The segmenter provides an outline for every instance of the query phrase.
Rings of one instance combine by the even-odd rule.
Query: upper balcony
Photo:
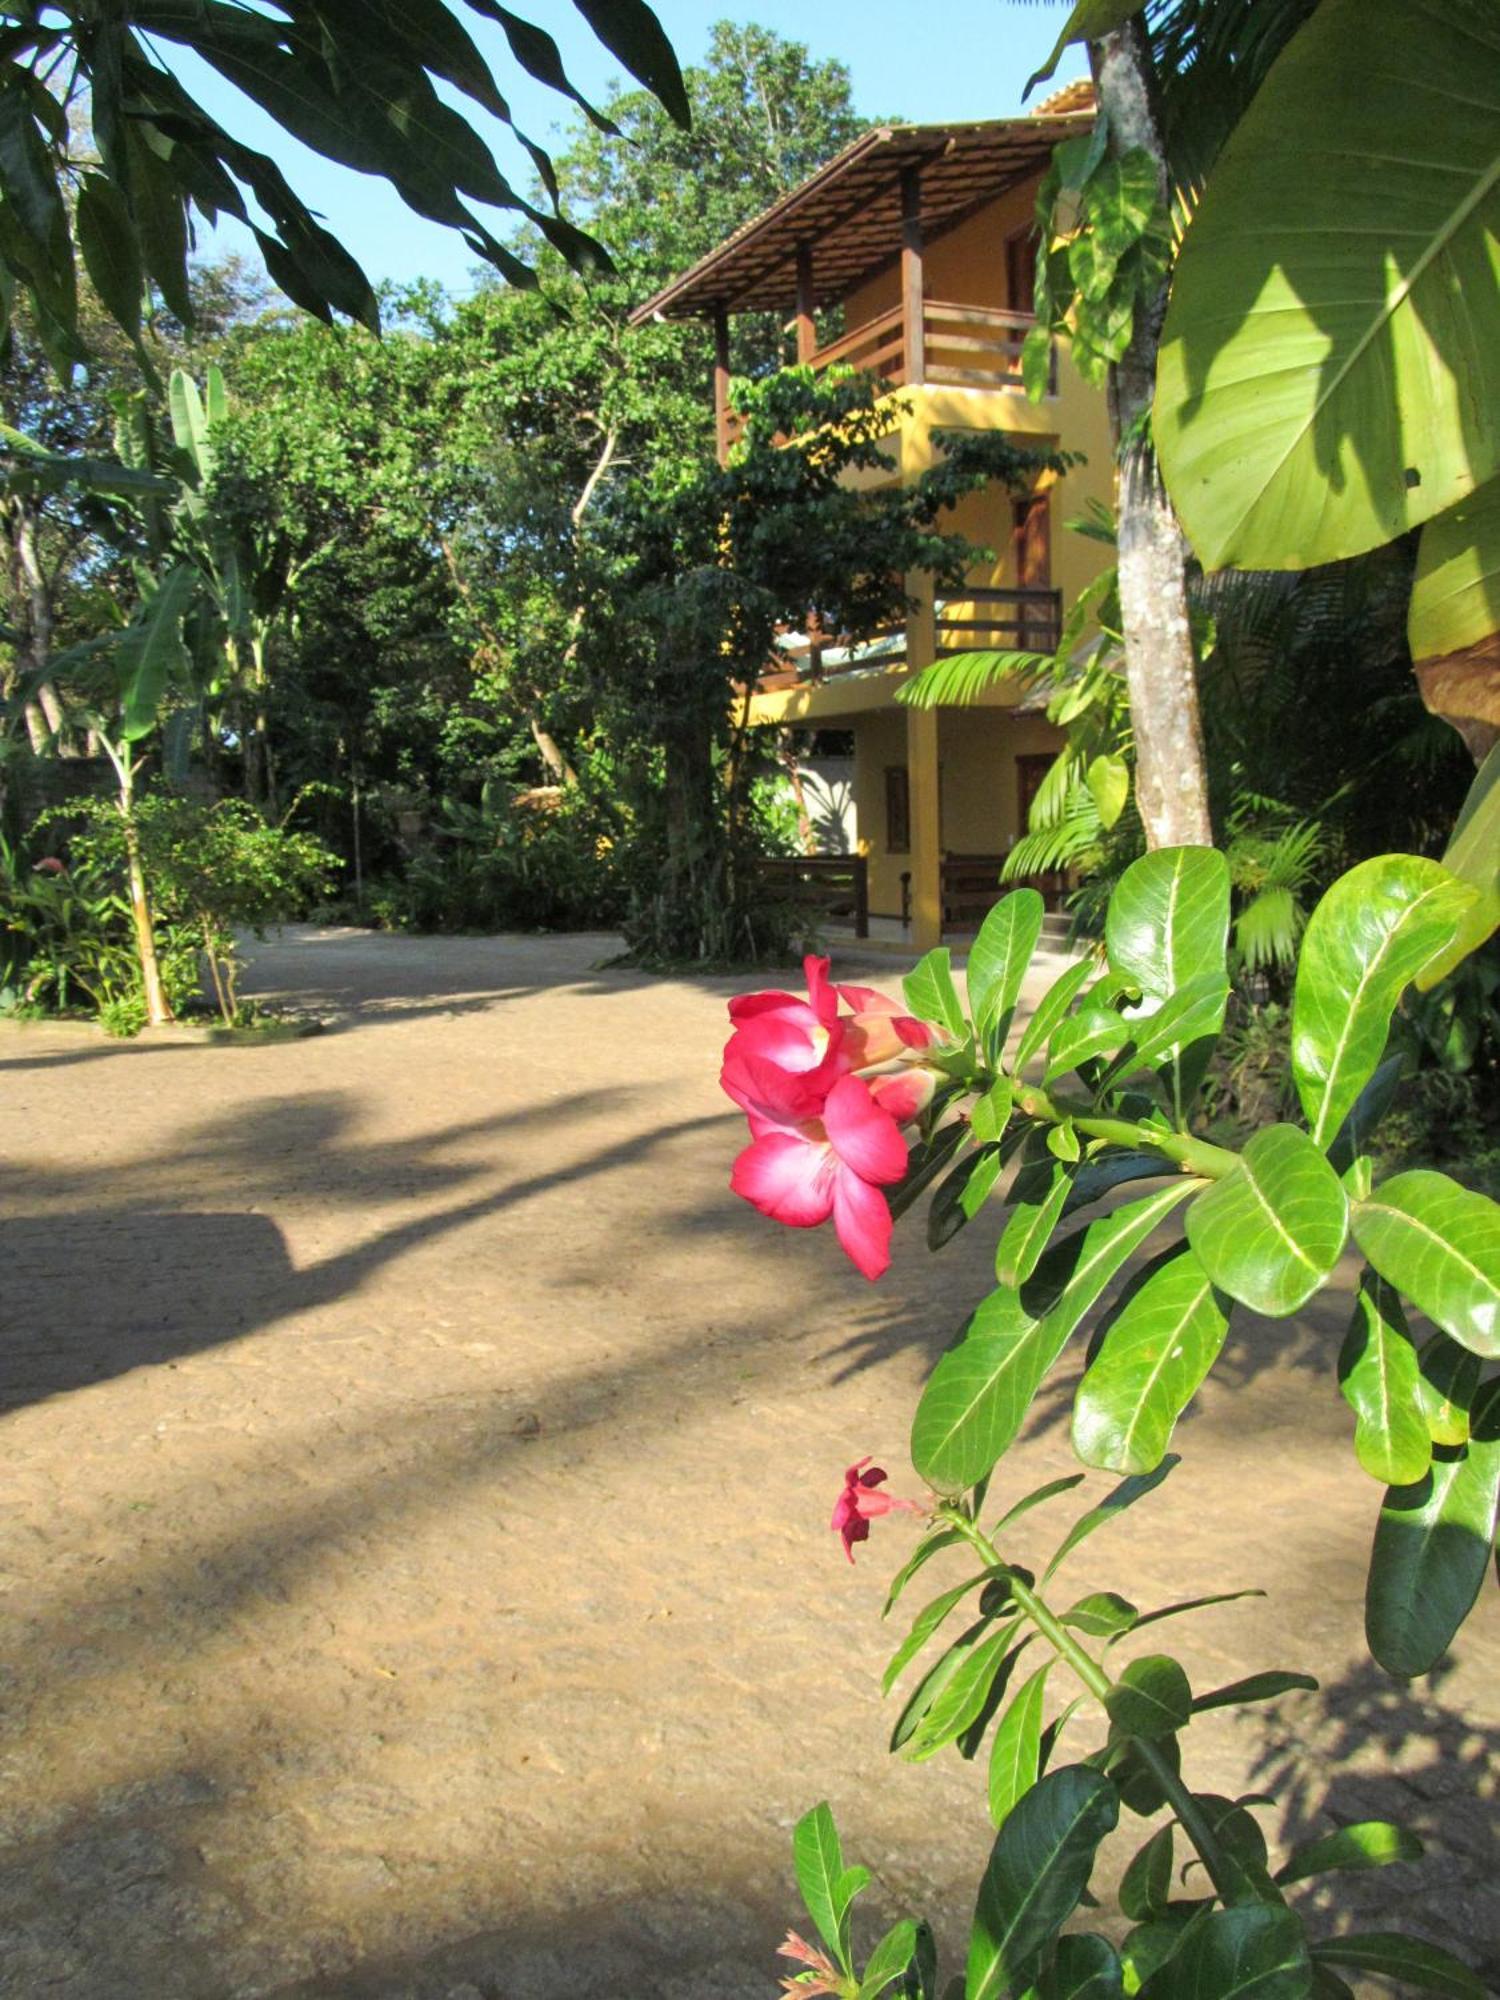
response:
[[[714,394],[721,454],[733,439],[734,421],[728,398],[731,317],[740,313],[776,313],[791,340],[788,358],[820,367],[842,362],[874,373],[893,389],[929,385],[1007,393],[1021,388],[1020,348],[1031,325],[1035,188],[1057,143],[1089,128],[1094,114],[1088,86],[1073,86],[1025,118],[966,125],[883,127],[862,135],[826,166],[637,309],[632,318],[702,318],[712,323],[715,339]],[[846,331],[820,344],[818,328],[836,313]]]

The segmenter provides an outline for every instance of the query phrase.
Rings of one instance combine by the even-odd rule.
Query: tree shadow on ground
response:
[[[1453,1662],[1444,1662],[1425,1683],[1402,1684],[1365,1658],[1325,1685],[1300,1715],[1296,1736],[1269,1735],[1252,1767],[1253,1788],[1273,1793],[1285,1817],[1285,1842],[1290,1846],[1370,1818],[1394,1821],[1418,1835],[1426,1852],[1421,1860],[1392,1868],[1326,1876],[1297,1890],[1299,1906],[1327,1918],[1318,1930],[1399,1928],[1411,1930],[1465,1954],[1497,1992],[1500,1984],[1500,1728],[1475,1721],[1443,1697]]]

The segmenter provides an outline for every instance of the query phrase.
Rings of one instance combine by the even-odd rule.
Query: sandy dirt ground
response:
[[[726,1193],[739,1126],[715,1087],[727,984],[595,971],[608,939],[420,940],[301,930],[258,949],[253,984],[329,1015],[324,1037],[255,1049],[108,1040],[74,1029],[0,1029],[0,1310],[5,1434],[0,1539],[0,1994],[93,2000],[748,2000],[774,1991],[776,1945],[795,1911],[787,1842],[797,1815],[825,1795],[874,1879],[870,1923],[911,1909],[931,1915],[953,1963],[986,1847],[982,1767],[888,1759],[880,1597],[913,1529],[887,1522],[850,1570],[826,1524],[845,1463],[873,1451],[901,1477],[917,1386],[984,1286],[993,1233],[976,1229],[935,1260],[908,1227],[889,1277],[868,1287],[824,1233],[779,1230]],[[1156,1498],[1072,1559],[1077,1591],[1112,1584],[1143,1605],[1251,1583],[1270,1592],[1170,1628],[1199,1687],[1266,1665],[1311,1668],[1325,1689],[1194,1726],[1190,1768],[1201,1789],[1279,1793],[1278,1835],[1389,1812],[1432,1838],[1425,1862],[1343,1882],[1331,1913],[1401,1921],[1496,1964],[1500,1621],[1494,1589],[1435,1682],[1404,1689],[1365,1663],[1360,1591],[1378,1492],[1355,1469],[1332,1373],[1343,1306],[1299,1324],[1247,1323],[1180,1437],[1185,1461]],[[997,1494],[1069,1469],[1066,1375],[997,1484]]]

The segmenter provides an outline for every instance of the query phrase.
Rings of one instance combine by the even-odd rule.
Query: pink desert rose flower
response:
[[[888,1475],[867,1456],[846,1470],[844,1487],[834,1506],[830,1528],[841,1536],[848,1561],[854,1562],[854,1543],[868,1540],[870,1520],[898,1511],[919,1514],[924,1511],[919,1503],[894,1496],[880,1490]]]
[[[842,1245],[865,1276],[876,1278],[888,1267],[891,1217],[881,1188],[903,1177],[907,1155],[899,1130],[917,1119],[931,1099],[937,1078],[921,1062],[922,1053],[941,1037],[940,1031],[904,1012],[900,1003],[870,988],[831,984],[828,959],[810,955],[804,962],[808,998],[775,989],[738,997],[729,1004],[733,1032],[724,1053],[720,1084],[747,1115],[752,1141],[736,1162],[730,1186],[764,1213],[793,1227],[815,1227],[832,1217]]]
[[[753,1142],[736,1158],[730,1188],[767,1215],[792,1227],[816,1227],[832,1217],[839,1241],[858,1269],[873,1281],[888,1267],[892,1218],[880,1186],[900,1180],[907,1166],[907,1150],[894,1117],[876,1103],[869,1085],[855,1076],[843,1076],[829,1089],[820,1117],[799,1116],[765,1100],[746,1106]]]

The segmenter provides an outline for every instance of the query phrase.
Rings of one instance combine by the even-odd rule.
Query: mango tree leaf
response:
[[[1129,864],[1111,898],[1106,919],[1106,943],[1110,968],[1130,978],[1145,998],[1161,1001],[1192,980],[1207,974],[1224,975],[1229,921],[1230,895],[1228,865],[1223,853],[1204,847],[1161,848]]]
[[[1037,1983],[1038,2000],[1119,2000],[1123,1993],[1123,1969],[1115,1949],[1106,1938],[1093,1933],[1069,1933],[1058,1939],[1052,1963],[1042,1971]]]
[[[994,1733],[988,1772],[988,1802],[992,1824],[998,1829],[1021,1797],[1035,1784],[1039,1776],[1043,1705],[1046,1683],[1053,1661],[1049,1661],[1027,1678],[1013,1697]]]
[[[1276,1318],[1293,1313],[1327,1282],[1342,1252],[1348,1229],[1348,1200],[1340,1181],[1312,1139],[1294,1126],[1280,1124],[1261,1128],[1247,1143],[1236,1166],[1194,1200],[1185,1217],[1186,1235],[1198,1260],[1218,1288],[1256,1310]]]
[[[1225,2000],[1307,2000],[1313,1973],[1302,1920],[1289,1909],[1252,1904],[1209,1912],[1187,1928],[1177,1949],[1141,1988],[1142,2000]]]
[[[1443,1655],[1478,1595],[1491,1556],[1500,1504],[1500,1378],[1493,1378],[1475,1400],[1469,1443],[1452,1454],[1435,1453],[1428,1475],[1413,1485],[1388,1489],[1374,1538],[1366,1595],[1366,1636],[1375,1659],[1389,1672],[1406,1679],[1428,1672]]]
[[[846,1973],[851,1971],[848,1943],[847,1900],[840,1902],[839,1887],[845,1872],[842,1849],[830,1806],[824,1801],[809,1811],[797,1824],[793,1837],[794,1870],[801,1897],[824,1944]]]
[[[1219,155],[1177,262],[1158,366],[1153,431],[1165,481],[1203,567],[1298,568],[1344,558],[1384,543],[1453,506],[1500,470],[1500,354],[1491,313],[1472,310],[1475,298],[1493,299],[1500,220],[1500,22],[1484,0],[1416,10],[1401,0],[1324,0],[1278,58]]]
[[[1311,1953],[1316,1963],[1340,1965],[1397,1981],[1404,1986],[1441,1996],[1443,2000],[1485,2000],[1488,1988],[1463,1962],[1434,1944],[1399,1932],[1352,1933],[1313,1944]]]
[[[1049,1562],[1043,1576],[1044,1585],[1054,1575],[1069,1554],[1098,1529],[1111,1523],[1122,1513],[1161,1484],[1180,1461],[1176,1454],[1168,1454],[1156,1467],[1146,1474],[1130,1477],[1122,1481],[1099,1503],[1083,1515],[1071,1526]]]
[[[1233,1706],[1278,1698],[1292,1691],[1317,1691],[1319,1684],[1315,1678],[1303,1673],[1271,1670],[1255,1674],[1194,1698],[1193,1711],[1197,1713],[1220,1707]]]
[[[1067,968],[1044,994],[1023,1027],[1014,1055],[1013,1068],[1018,1075],[1028,1060],[1048,1043],[1080,991],[1089,983],[1095,969],[1092,960],[1084,959]]]
[[[1180,1200],[1199,1184],[1191,1182],[1163,1189],[1098,1220],[1052,1251],[1036,1275],[1039,1290],[1055,1299],[1039,1318],[1032,1316],[1016,1290],[1002,1286],[979,1306],[962,1341],[940,1359],[919,1402],[912,1433],[912,1461],[923,1478],[940,1491],[962,1491],[986,1475],[1017,1434],[1038,1387],[1079,1322],[1117,1272]]]
[[[910,1967],[917,1950],[918,1925],[911,1919],[901,1919],[879,1942],[867,1962],[858,1990],[858,2000],[874,2000]]]
[[[1422,1858],[1424,1847],[1415,1835],[1389,1822],[1369,1821],[1344,1826],[1329,1834],[1298,1846],[1272,1879],[1280,1887],[1327,1872],[1366,1869]]]
[[[1393,1176],[1353,1209],[1354,1238],[1372,1265],[1454,1340],[1480,1357],[1500,1357],[1500,1206],[1433,1170],[1416,1169]]]
[[[1431,1459],[1431,1444],[1420,1393],[1418,1358],[1398,1298],[1385,1282],[1367,1269],[1363,1274],[1351,1324],[1340,1354],[1338,1367],[1340,1388],[1356,1417],[1355,1450],[1362,1469],[1387,1485],[1408,1485],[1424,1477]]]
[[[132,340],[138,335],[141,323],[144,277],[137,238],[123,194],[113,182],[101,174],[85,175],[78,197],[75,222],[80,250],[90,279],[106,309]]]
[[[1180,1664],[1168,1656],[1145,1656],[1130,1662],[1119,1676],[1104,1703],[1114,1729],[1119,1735],[1152,1740],[1174,1734],[1190,1720],[1193,1707],[1192,1689]]]
[[[1166,1250],[1139,1273],[1103,1322],[1094,1358],[1076,1394],[1072,1422],[1073,1447],[1084,1463],[1117,1473],[1150,1472],[1165,1456],[1176,1422],[1215,1362],[1227,1333],[1228,1307],[1187,1243]]]
[[[1315,1145],[1329,1145],[1383,1056],[1393,1011],[1405,987],[1446,947],[1475,899],[1475,891],[1437,863],[1414,856],[1386,855],[1364,862],[1338,879],[1313,910],[1302,940],[1293,1002],[1291,1066]]]
[[[1021,990],[1021,986],[1040,937],[1045,910],[1042,896],[1032,888],[1021,888],[1007,895],[989,911],[967,956],[966,981],[970,1011],[977,1034],[988,1046],[1002,1046]]]
[[[996,1837],[979,1894],[967,1961],[966,2000],[991,2000],[1026,1985],[1034,1959],[1077,1905],[1088,1882],[1099,1843],[1118,1821],[1119,1801],[1112,1784],[1100,1774],[1080,1765],[1047,1773],[1015,1804]]]

